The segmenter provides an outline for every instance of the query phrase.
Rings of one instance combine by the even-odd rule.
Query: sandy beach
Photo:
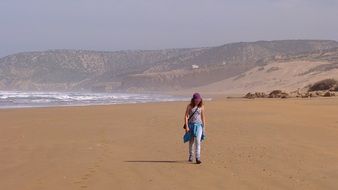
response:
[[[4,190],[60,190],[91,189],[96,190],[123,189],[171,189],[269,189],[337,189],[338,185],[338,98],[294,99],[261,99],[252,100],[220,98],[206,102],[207,126],[206,125],[207,140],[202,143],[202,165],[187,163],[187,145],[182,142],[183,128],[183,116],[187,102],[150,103],[102,106],[12,109],[0,110],[0,187]]]

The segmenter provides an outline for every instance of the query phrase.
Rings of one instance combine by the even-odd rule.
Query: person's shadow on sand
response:
[[[123,162],[134,163],[188,163],[187,161],[179,160],[128,160]]]

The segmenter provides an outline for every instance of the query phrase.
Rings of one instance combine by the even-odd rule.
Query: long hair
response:
[[[194,101],[193,97],[190,102],[190,106],[193,107],[195,107],[196,106]],[[199,107],[202,107],[203,105],[203,99],[202,98],[200,102],[197,106]]]

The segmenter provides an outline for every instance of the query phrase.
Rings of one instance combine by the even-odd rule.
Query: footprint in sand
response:
[[[73,182],[75,184],[81,185],[79,187],[83,189],[88,188],[87,181],[98,171],[105,159],[106,159],[110,156],[109,155],[113,153],[107,146],[109,142],[104,135],[106,131],[102,131],[101,141],[102,142],[96,145],[101,148],[102,151],[96,159],[96,160],[93,166],[92,167],[88,167],[86,171],[82,176],[81,178]]]
[[[87,168],[87,172],[85,173],[84,174],[80,179],[81,180],[77,180],[72,183],[77,184],[81,185],[80,186],[80,188],[88,188],[88,184],[87,186],[86,184],[90,177],[94,175],[97,171],[97,169],[101,167],[100,162],[102,161],[97,161],[95,165],[92,167]]]
[[[93,169],[88,171],[91,173],[95,173],[97,171]]]

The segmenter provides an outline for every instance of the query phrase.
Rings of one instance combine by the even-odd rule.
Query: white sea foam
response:
[[[162,102],[165,101],[186,101],[190,99],[188,97],[176,96],[157,94],[138,94],[116,93],[101,93],[65,92],[31,92],[9,91],[0,91],[0,108],[10,108],[33,107],[41,107],[58,106],[81,105],[123,104],[132,103]]]

